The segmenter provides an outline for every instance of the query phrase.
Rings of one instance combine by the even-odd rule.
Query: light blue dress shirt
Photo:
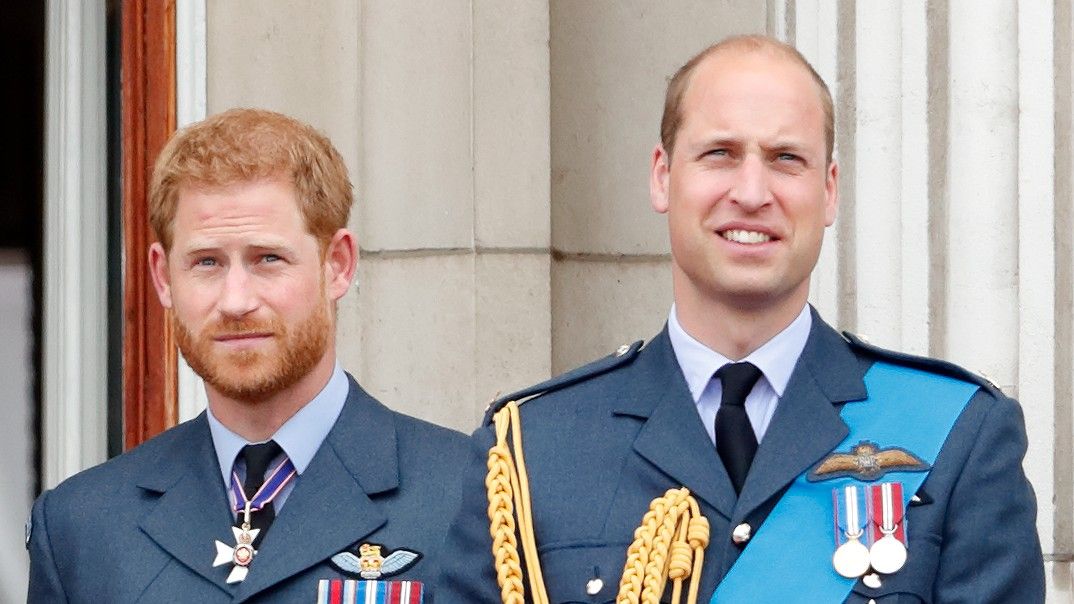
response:
[[[715,372],[726,364],[734,362],[750,362],[759,368],[763,374],[745,400],[745,408],[759,444],[761,442],[797,362],[803,350],[811,328],[812,317],[807,304],[790,325],[744,359],[732,360],[709,348],[688,334],[677,320],[674,304],[668,318],[669,337],[675,354],[710,440],[715,443],[715,419],[722,396],[722,384],[720,379],[714,377]]]
[[[283,461],[285,454],[292,462],[299,476],[288,484],[274,500],[275,511],[279,512],[291,492],[338,418],[349,393],[349,383],[346,375],[337,362],[326,386],[308,403],[283,424],[271,438],[281,447],[283,453],[271,462],[267,474]],[[222,477],[233,510],[236,503],[230,487],[230,478],[233,468],[241,481],[245,480],[245,461],[236,458],[243,447],[251,443],[227,428],[214,416],[210,408],[206,413]]]

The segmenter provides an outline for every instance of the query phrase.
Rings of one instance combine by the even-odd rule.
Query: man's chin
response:
[[[280,367],[267,367],[262,363],[247,363],[221,363],[216,365],[208,376],[202,376],[206,383],[215,390],[228,398],[244,402],[255,403],[266,399],[286,388],[282,381]]]
[[[206,381],[208,385],[220,394],[229,399],[249,404],[258,404],[270,398],[284,389],[281,385],[272,380],[268,380],[255,382],[247,381],[240,382],[235,380],[214,380]]]

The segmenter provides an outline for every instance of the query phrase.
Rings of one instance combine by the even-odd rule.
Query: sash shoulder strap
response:
[[[1002,396],[1001,390],[986,376],[969,370],[951,362],[929,357],[915,355],[883,348],[870,343],[862,336],[843,330],[842,335],[852,349],[874,359],[942,375],[974,384],[995,395]]]

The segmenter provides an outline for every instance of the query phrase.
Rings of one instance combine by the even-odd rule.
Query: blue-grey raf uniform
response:
[[[464,435],[391,411],[366,393],[351,377],[347,399],[334,426],[291,492],[262,543],[246,580],[233,586],[226,583],[231,565],[213,567],[216,539],[233,545],[232,516],[205,414],[168,431],[128,453],[76,475],[40,497],[34,505],[29,543],[31,562],[28,602],[112,602],[316,602],[319,579],[348,578],[329,562],[332,556],[367,543],[382,545],[384,554],[402,548],[421,554],[418,562],[399,575],[383,579],[425,581],[426,601],[439,569],[444,535],[459,502],[458,477],[466,452]]]
[[[947,363],[884,351],[836,332],[815,314],[809,337],[754,460],[739,498],[701,421],[665,330],[643,348],[638,343],[611,356],[504,399],[534,397],[520,406],[525,459],[529,475],[536,540],[550,602],[614,602],[632,534],[653,499],[671,488],[689,487],[711,524],[711,541],[706,551],[698,602],[707,602],[748,541],[736,545],[731,534],[754,535],[793,480],[826,457],[849,434],[839,410],[868,396],[862,377],[877,359],[954,377],[980,386],[956,422],[930,472],[907,511],[909,557],[905,566],[872,589],[858,580],[846,602],[1044,602],[1042,550],[1035,529],[1036,499],[1020,465],[1028,445],[1020,406],[984,380]],[[460,514],[449,533],[439,604],[500,602],[492,558],[484,481],[488,451],[495,437],[488,425],[474,433]],[[757,581],[786,580],[759,572]],[[833,521],[803,517],[802,522]]]

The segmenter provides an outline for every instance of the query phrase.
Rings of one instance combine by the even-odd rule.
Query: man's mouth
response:
[[[213,338],[220,342],[237,342],[250,341],[258,339],[271,337],[272,334],[267,332],[249,332],[243,333],[221,334]]]
[[[772,236],[762,232],[740,229],[729,229],[724,231],[720,231],[718,234],[725,239],[734,242],[742,244],[759,244],[768,242],[772,240]]]

